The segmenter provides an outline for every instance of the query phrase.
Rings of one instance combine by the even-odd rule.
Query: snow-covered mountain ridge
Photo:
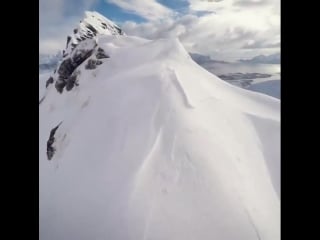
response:
[[[68,36],[67,41],[66,49],[64,53],[65,55],[71,52],[80,42],[85,40],[94,38],[99,35],[124,35],[124,33],[120,27],[116,25],[116,24],[97,12],[86,11],[84,19],[80,23],[78,27],[73,30],[73,34]]]
[[[40,240],[55,239],[126,239],[130,240],[145,239],[170,239],[275,240],[280,240],[280,101],[271,97],[236,87],[218,78],[195,63],[177,39],[161,39],[152,41],[136,37],[117,34],[99,34],[81,41],[71,49],[51,76],[43,93],[39,107],[40,123],[39,167],[40,187]]]

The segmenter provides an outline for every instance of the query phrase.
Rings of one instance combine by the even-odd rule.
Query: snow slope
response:
[[[50,76],[50,72],[42,72],[44,73],[39,73],[39,101],[43,98],[46,92],[46,86],[45,88],[46,82],[46,81]]]
[[[101,36],[96,37],[94,49],[100,48],[111,57],[102,59],[102,64],[93,69],[85,69],[91,57],[77,67],[77,84],[70,90],[57,91],[55,84],[50,84],[45,91],[45,97],[39,107],[40,121],[39,169],[40,187],[40,240],[66,239],[71,240],[105,239],[124,240],[158,239],[175,240],[215,239],[220,240],[280,240],[280,107],[279,100],[265,95],[236,87],[209,73],[194,62],[177,39],[162,39],[153,41],[127,36]],[[51,160],[47,159],[47,143],[51,130],[59,125],[54,136],[54,154]]]

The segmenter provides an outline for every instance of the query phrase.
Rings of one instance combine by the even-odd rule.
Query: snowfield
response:
[[[205,70],[193,61],[178,39],[161,39],[152,41],[124,35],[108,35],[101,34],[96,37],[97,46],[111,57],[102,59],[102,64],[93,69],[86,69],[87,60],[77,67],[79,84],[71,90],[58,93],[54,84],[41,88],[39,96],[45,96],[39,106],[40,122],[39,148],[40,240],[107,240],[140,240],[144,239],[163,240],[259,240],[280,240],[280,101],[272,97],[233,86]],[[54,135],[55,139],[53,145],[56,150],[50,162],[47,157],[47,143],[50,131],[61,123]]]

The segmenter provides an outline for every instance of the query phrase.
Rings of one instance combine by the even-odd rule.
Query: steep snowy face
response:
[[[277,99],[233,86],[206,71],[194,62],[177,39],[163,39],[151,41],[135,37],[108,34],[82,41],[76,46],[52,76],[52,84],[48,84],[40,103],[39,187],[40,240],[63,239],[112,239],[116,240],[159,239],[174,240],[178,239],[229,240],[280,240],[280,103]]]

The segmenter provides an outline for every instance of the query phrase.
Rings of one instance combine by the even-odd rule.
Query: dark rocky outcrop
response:
[[[46,88],[51,84],[55,81],[54,80],[51,76],[46,82]]]
[[[68,48],[69,42],[71,41],[71,37],[69,36],[68,35],[67,40],[66,48]]]
[[[88,24],[86,26],[90,31],[91,29],[91,31],[95,36],[97,33],[97,31],[92,25]]]
[[[89,69],[90,70],[95,69],[97,65],[101,65],[102,63],[102,61],[100,60],[89,59],[85,67],[85,69]]]
[[[104,51],[102,48],[98,48],[96,56],[97,60],[98,59],[110,58]]]
[[[68,79],[71,75],[75,69],[76,67],[73,63],[71,58],[66,58],[60,65],[58,71],[59,76],[56,82],[55,86],[58,92],[62,93],[63,89],[65,86]]]
[[[78,86],[77,80],[77,76],[80,74],[78,72],[74,72],[69,78],[66,84],[66,86],[65,86],[67,91],[68,91],[72,90],[74,86]]]
[[[63,58],[67,56],[68,55],[65,51],[64,49],[63,51]]]
[[[115,26],[115,27],[120,35],[123,35],[123,31],[119,28]]]
[[[44,96],[40,99],[39,104],[40,105],[42,103],[45,98],[45,96]]]
[[[86,16],[86,20],[84,21],[80,21],[81,25],[73,29],[73,34],[68,36],[67,37],[67,41],[66,48],[62,54],[63,58],[57,68],[55,73],[48,79],[46,83],[46,87],[53,83],[56,89],[61,94],[65,88],[67,92],[74,88],[74,86],[78,86],[79,73],[74,72],[79,70],[78,68],[84,61],[88,60],[85,64],[85,69],[96,69],[98,65],[102,64],[102,59],[110,58],[110,56],[104,52],[102,48],[97,48],[97,44],[94,45],[91,50],[85,49],[92,44],[86,45],[86,41],[95,41],[94,38],[99,33],[104,33],[104,31],[99,31],[100,28],[95,28],[96,25],[91,23],[90,21],[86,21],[89,17],[95,17],[94,13],[92,16]],[[123,31],[116,25],[98,18],[98,20],[103,28],[110,30],[111,35],[124,35]],[[91,58],[94,51],[94,56],[91,60]],[[83,47],[84,49],[80,49]]]
[[[49,140],[48,138],[47,145],[47,156],[48,160],[51,160],[56,150],[53,146],[54,140],[55,142],[55,138],[54,136],[57,130],[61,124],[63,122],[60,122],[57,126],[50,131]]]
[[[76,68],[92,55],[94,49],[90,49],[92,50],[80,50],[76,51],[72,58],[68,58],[63,61],[60,65],[58,71],[59,76],[55,84],[56,90],[60,93],[62,93],[65,86],[68,85],[68,89],[71,90],[73,87],[75,83],[76,77],[76,75],[71,77],[71,76]]]
[[[78,44],[72,43],[71,44],[71,49],[73,50],[77,45]]]

